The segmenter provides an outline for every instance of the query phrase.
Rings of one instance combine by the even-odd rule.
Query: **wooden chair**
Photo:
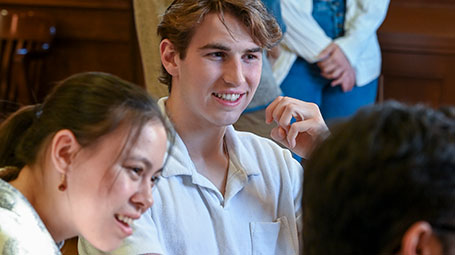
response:
[[[0,113],[15,111],[11,108],[12,104],[17,106],[36,103],[40,87],[40,79],[45,57],[48,53],[55,33],[55,27],[52,22],[44,17],[33,16],[33,13],[10,13],[6,10],[0,10]]]

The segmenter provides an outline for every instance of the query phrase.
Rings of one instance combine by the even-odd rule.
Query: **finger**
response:
[[[304,119],[309,119],[322,117],[321,116],[319,108],[316,103],[307,102],[292,98],[286,97],[282,97],[282,100],[274,107],[272,115],[273,120],[279,125],[283,128],[287,130],[291,121],[293,116],[298,122]]]
[[[330,46],[328,46],[322,51],[321,52],[317,57],[317,59],[321,60],[325,60],[324,59],[329,57],[332,53],[333,49],[334,51],[334,46],[332,42],[331,44],[328,45]]]
[[[272,139],[278,142],[287,147],[289,146],[289,145],[286,140],[286,131],[282,128],[278,126],[274,128],[271,131],[270,135]]]
[[[346,77],[342,85],[342,88],[344,92],[348,92],[352,90],[355,85],[355,71],[354,73],[353,69],[349,69],[346,74]]]
[[[290,123],[294,114],[294,112],[291,104],[289,104],[284,107],[283,106],[283,111],[279,117],[278,122],[277,120],[278,125],[285,129],[286,131],[289,129]]]
[[[272,114],[272,117],[275,122],[279,125],[281,126],[280,123],[280,121],[281,117],[286,109],[286,104],[283,99],[275,108]],[[286,127],[284,126],[283,126],[282,127]]]
[[[280,103],[283,99],[283,97],[282,96],[278,96],[272,103],[270,103],[268,107],[267,107],[265,112],[266,116],[266,123],[268,124],[272,123],[273,119],[273,112],[274,112],[276,108]]]
[[[343,92],[347,92],[351,91],[353,87],[350,83],[350,81],[344,81],[341,85]]]
[[[347,84],[346,91],[350,91],[354,88],[355,84],[355,79],[350,79],[348,83]]]
[[[336,68],[333,72],[329,73],[321,73],[322,76],[327,79],[336,79],[340,77],[343,72],[344,71],[340,68]]]
[[[340,77],[335,80],[331,82],[331,86],[333,87],[338,85],[342,85],[346,80],[348,80],[349,76],[348,78],[349,72],[345,70],[344,70]]]
[[[343,75],[341,76],[340,77],[336,79],[331,82],[331,86],[334,87],[342,84],[344,79]]]
[[[329,63],[328,63],[324,65],[318,65],[321,70],[321,73],[330,73],[334,71],[338,68],[340,67],[332,62]]]
[[[297,136],[308,132],[309,129],[312,128],[313,123],[316,121],[312,120],[304,120],[302,121],[293,123],[289,129],[287,133],[286,139],[291,148],[293,148],[296,146],[296,142]]]

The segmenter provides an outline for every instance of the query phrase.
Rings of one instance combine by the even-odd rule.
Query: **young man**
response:
[[[306,166],[304,190],[304,255],[359,254],[391,254],[414,255],[419,254],[438,255],[455,254],[455,126],[454,109],[447,108],[441,112],[421,106],[407,106],[396,103],[389,103],[384,105],[375,106],[362,110],[349,121],[332,130],[332,134],[312,155]]]
[[[174,125],[177,134],[172,154],[154,194],[155,206],[138,221],[134,223],[134,236],[125,243],[117,254],[142,254],[146,253],[169,254],[296,254],[298,250],[298,238],[301,222],[301,205],[303,170],[300,164],[293,159],[290,152],[281,148],[272,141],[252,134],[235,131],[232,126],[251,100],[259,83],[263,49],[270,48],[279,40],[281,33],[273,17],[269,15],[259,0],[175,0],[167,10],[157,30],[162,39],[160,46],[161,58],[164,70],[162,81],[170,86],[170,97],[159,100],[160,105]],[[329,132],[316,105],[285,98],[277,98],[267,109],[267,122],[275,121],[279,126],[272,131],[272,136],[302,156],[306,156],[319,138]],[[81,253],[94,254],[83,241],[79,247]],[[289,126],[292,117],[297,118],[297,122]]]

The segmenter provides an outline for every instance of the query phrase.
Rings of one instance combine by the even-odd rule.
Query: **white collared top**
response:
[[[224,197],[206,177],[198,173],[181,138],[177,135],[172,154],[162,173],[162,179],[158,182],[154,195],[154,205],[135,224],[134,235],[126,239],[122,247],[112,254],[132,254],[155,253],[171,255],[176,254],[227,254],[231,255],[266,254],[298,254],[298,229],[301,229],[301,207],[303,176],[303,168],[292,156],[289,151],[280,147],[272,141],[246,132],[239,132],[229,125],[226,134],[226,140],[230,158],[230,163]],[[87,242],[83,241],[79,245],[79,253],[84,254],[96,254]],[[164,110],[164,98],[159,103]]]
[[[390,0],[346,0],[346,13],[344,27],[345,35],[334,40],[333,41],[340,47],[355,70],[356,74],[356,85],[361,86],[366,85],[380,75],[381,65],[381,54],[376,32],[379,27],[385,18]],[[282,50],[280,56],[275,62],[273,68],[275,77],[279,85],[285,79],[295,60],[298,56],[310,63],[318,62],[317,57],[332,41],[312,16],[313,0],[281,0],[282,16],[287,27],[287,30],[281,43]]]

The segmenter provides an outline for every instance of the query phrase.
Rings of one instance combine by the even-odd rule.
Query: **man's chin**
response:
[[[236,123],[240,117],[241,114],[235,114],[237,115],[232,115],[226,116],[221,120],[220,121],[220,125],[223,126],[227,126],[232,125]]]

